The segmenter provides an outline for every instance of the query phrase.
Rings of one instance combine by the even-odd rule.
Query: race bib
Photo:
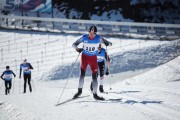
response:
[[[12,78],[12,74],[4,74],[4,78],[7,79],[11,79]]]
[[[84,52],[87,53],[92,54],[96,54],[96,52],[98,49],[97,50],[99,43],[85,43],[83,44]]]

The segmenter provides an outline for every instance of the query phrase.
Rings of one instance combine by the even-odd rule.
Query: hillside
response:
[[[168,0],[118,0],[114,1],[108,0],[104,1],[92,0],[82,0],[76,1],[64,0],[58,1],[60,0],[55,0],[53,1],[54,13],[54,17],[59,17],[75,19],[99,20],[120,21],[129,21],[140,22],[161,23],[174,23],[179,24],[180,22],[180,2],[177,0],[172,0],[174,1]]]
[[[140,38],[136,37],[132,38],[120,37],[106,37],[113,43],[113,47],[108,47],[108,53],[111,59],[111,74],[104,79],[104,90],[108,93],[100,93],[98,90],[98,94],[106,99],[105,101],[94,100],[93,96],[89,89],[90,83],[92,78],[87,75],[85,79],[82,96],[85,97],[73,101],[69,100],[77,91],[79,64],[73,69],[74,62],[78,54],[72,47],[72,43],[79,38],[79,34],[52,33],[32,31],[10,30],[5,30],[1,29],[0,32],[1,63],[0,68],[0,73],[4,72],[6,64],[10,66],[12,70],[16,73],[17,77],[13,78],[11,91],[9,96],[4,94],[4,81],[0,80],[0,120],[73,120],[118,120],[122,118],[125,120],[179,120],[180,118],[180,69],[180,59],[179,55],[180,51],[180,39],[165,41],[158,39],[150,39]],[[33,89],[31,94],[28,89],[26,94],[22,94],[23,86],[23,79],[18,79],[19,71],[19,65],[25,57],[34,67],[32,71],[32,81],[31,81]],[[70,101],[62,105],[56,106],[54,105],[58,102],[62,102],[68,100]],[[47,74],[43,79],[38,79],[42,72]],[[72,69],[72,76],[68,77]],[[67,80],[69,81],[66,87]],[[135,73],[140,70],[140,72]]]
[[[73,120],[71,119],[80,120],[118,120],[121,118],[125,120],[180,120],[180,75],[179,77],[180,70],[180,57],[178,57],[162,65],[162,64],[148,71],[133,77],[129,77],[128,79],[122,80],[122,73],[118,73],[105,76],[104,88],[107,93],[97,93],[101,96],[106,97],[105,101],[94,100],[92,94],[89,89],[91,77],[86,76],[82,96],[86,96],[83,98],[74,100],[58,106],[53,106],[58,102],[62,102],[71,98],[77,91],[78,78],[77,77],[61,80],[63,79],[54,80],[40,81],[34,80],[38,67],[35,63],[39,56],[37,52],[43,49],[45,37],[47,38],[46,33],[37,33],[33,35],[33,39],[29,38],[29,42],[31,40],[30,46],[26,49],[24,46],[22,50],[27,50],[25,53],[32,58],[27,60],[30,61],[34,67],[32,81],[33,91],[31,94],[28,90],[26,94],[22,94],[23,86],[23,81],[17,78],[13,79],[13,84],[10,95],[4,95],[4,82],[0,80],[0,120]],[[176,48],[171,45],[179,44],[179,40],[175,41],[149,41],[148,48],[152,47],[152,49],[147,49],[147,44],[140,44],[140,47],[136,43],[140,40],[133,40],[133,41],[126,39],[122,45],[127,47],[126,48],[129,52],[126,57],[130,58],[132,57],[134,61],[127,61],[127,63],[135,63],[140,54],[134,55],[139,51],[129,51],[130,50],[140,48],[146,49],[150,54],[156,54],[165,58],[168,53],[170,57],[175,55],[170,48]],[[7,48],[5,61],[11,65],[16,64],[12,61],[9,61],[8,57],[13,57],[12,53],[20,59],[22,55],[13,52],[19,51],[19,46],[23,46],[27,44],[24,38],[27,38],[29,33],[24,33],[27,31],[19,32],[13,38],[13,34],[10,31],[6,32],[2,31],[0,40],[2,40],[1,45]],[[46,56],[46,61],[53,61],[57,65],[60,60],[55,56],[49,55],[50,51],[57,47],[48,44]],[[57,44],[56,39],[61,38],[61,45],[66,35],[55,35],[50,37],[49,43],[54,42],[53,43]],[[8,47],[7,45],[10,38],[12,43],[19,42],[13,47],[12,44],[8,54]],[[141,53],[140,59],[145,62],[148,62],[144,52]],[[71,35],[67,41],[70,44],[77,36]],[[67,80],[69,80],[61,99],[59,99]],[[74,62],[74,57],[75,51],[73,52],[68,52]],[[48,72],[48,67],[43,62],[44,70]],[[119,62],[115,62],[112,66],[118,66]],[[118,41],[114,38],[108,38],[112,41]],[[65,47],[65,51],[69,51],[70,47]],[[64,71],[64,74],[69,75],[69,72]],[[158,63],[155,56],[152,62],[156,61]],[[30,50],[35,54],[28,54]],[[160,46],[154,49],[155,44]],[[127,75],[131,74],[132,71],[128,71]],[[31,48],[37,48],[33,52]],[[13,48],[17,45],[17,50]],[[167,43],[164,45],[162,47],[162,43]],[[59,49],[56,51],[60,51],[63,49]],[[11,67],[15,72],[15,68]],[[114,80],[116,84],[112,84]],[[133,44],[137,47],[128,44]],[[52,69],[49,73],[54,71]],[[122,100],[116,100],[120,98]],[[4,66],[1,70],[5,68]],[[40,46],[41,43],[43,46]],[[165,59],[162,59],[163,62]]]
[[[18,12],[14,11],[8,11],[2,10],[1,13],[4,14],[11,14],[27,16],[48,17],[60,18],[75,19],[93,20],[114,21],[120,21],[127,22],[127,21],[155,23],[165,23],[180,24],[180,1],[178,0],[111,0],[102,0],[104,1],[96,0],[80,0],[76,1],[68,0],[52,0],[52,7],[53,5],[52,13],[45,13],[27,12],[29,13],[22,11]]]

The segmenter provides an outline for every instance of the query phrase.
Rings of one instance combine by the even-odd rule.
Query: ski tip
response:
[[[123,99],[121,98],[111,98],[106,100],[110,101],[121,101]]]
[[[59,103],[55,103],[57,104],[54,104],[54,106],[58,106]]]

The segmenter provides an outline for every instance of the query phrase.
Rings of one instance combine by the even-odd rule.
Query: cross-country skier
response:
[[[100,81],[99,90],[100,92],[104,92],[103,85],[104,75],[105,63],[105,58],[107,62],[108,62],[107,65],[106,73],[105,74],[108,75],[109,75],[110,60],[109,56],[107,54],[106,50],[103,48],[102,47],[100,43],[98,48],[97,55],[97,59],[98,65],[100,76]],[[92,92],[93,90],[92,83],[91,81],[91,85],[90,88]],[[98,77],[98,72],[97,75]]]
[[[6,70],[2,73],[1,77],[5,82],[5,95],[10,94],[10,90],[12,85],[12,76],[13,74],[15,78],[16,76],[12,70],[11,71],[9,66],[6,66]]]
[[[91,70],[92,74],[93,94],[94,99],[99,100],[104,100],[104,98],[97,95],[97,90],[98,86],[97,75],[98,66],[97,59],[97,53],[98,47],[100,43],[105,44],[107,46],[112,46],[112,43],[108,41],[102,37],[96,34],[97,33],[97,29],[96,26],[91,26],[89,29],[89,33],[87,34],[82,35],[82,37],[81,37],[72,44],[73,48],[75,48],[77,52],[81,53],[82,51],[81,58],[81,66],[80,64],[81,71],[79,81],[78,92],[74,95],[74,99],[75,98],[79,97],[82,93],[82,89],[83,87],[85,74],[87,66],[88,65],[90,65]],[[83,44],[83,48],[78,48],[78,46],[81,42]]]
[[[33,69],[33,68],[30,63],[27,62],[27,59],[25,59],[21,65],[20,63],[20,74],[19,78],[21,79],[21,73],[23,69],[24,83],[24,92],[22,93],[26,93],[26,85],[28,81],[28,83],[30,92],[32,92],[31,81],[31,69]]]

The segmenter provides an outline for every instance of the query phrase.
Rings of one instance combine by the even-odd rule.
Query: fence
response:
[[[33,77],[41,77],[42,73],[44,75],[49,74],[49,70],[59,69],[58,66],[65,70],[69,70],[72,63],[78,54],[72,47],[72,43],[79,38],[79,35],[75,35],[67,36],[65,34],[53,33],[46,34],[38,32],[29,31],[24,32],[18,31],[7,31],[2,30],[0,33],[0,73],[2,73],[6,65],[10,65],[11,69],[18,75],[19,71],[19,66],[21,62],[22,64],[23,59],[27,59],[31,63],[34,68],[33,73]],[[123,57],[127,59],[124,64],[133,57],[131,55],[127,55],[129,51],[134,51],[134,54],[148,54],[151,58],[152,56],[151,52],[145,51],[147,53],[143,53],[140,51],[149,47],[147,46],[157,46],[157,43],[159,43],[158,47],[163,46],[162,48],[165,48],[167,43],[163,41],[157,41],[137,39],[128,39],[125,37],[119,38],[121,37],[114,37],[112,40],[110,36],[109,40],[112,42],[113,46],[108,48],[108,54],[110,55],[112,66],[118,63],[112,62],[115,61],[119,63],[117,65],[122,65],[122,59]],[[179,55],[179,40],[174,40],[176,41],[171,41],[173,45],[165,50],[159,51],[159,49],[154,49],[155,56],[159,52],[167,55],[175,57],[175,56]],[[161,59],[156,57],[155,60],[157,61]],[[174,50],[174,52],[168,53]],[[145,63],[149,63],[146,60]],[[79,65],[78,67],[75,69],[79,69]],[[150,65],[151,63],[153,61],[150,61]],[[118,68],[122,66],[115,67]],[[128,59],[125,57],[129,57]]]
[[[14,16],[10,16],[0,15],[0,27],[3,28],[21,29],[32,30],[54,31],[60,32],[65,31],[77,31],[75,32],[83,31],[87,31],[88,27],[92,25],[96,25],[98,29],[98,33],[118,34],[119,33],[129,33],[146,34],[165,35],[175,35],[180,36],[180,24],[167,24],[147,23],[127,22],[102,21],[90,20],[78,20],[72,19],[52,18],[46,18],[34,17]]]

